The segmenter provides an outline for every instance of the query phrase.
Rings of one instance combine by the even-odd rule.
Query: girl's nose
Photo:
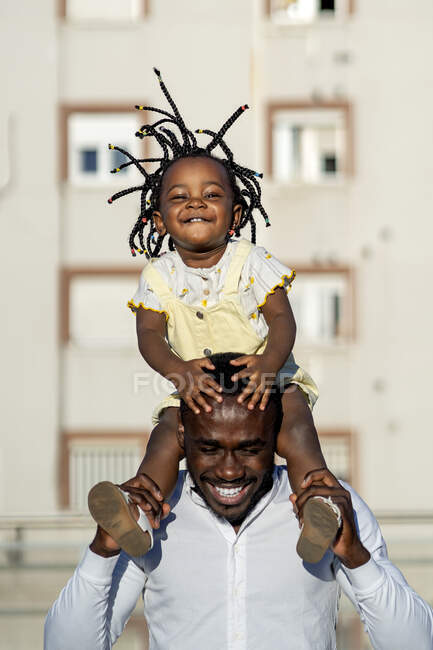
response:
[[[203,206],[205,205],[203,199],[200,197],[191,197],[187,203],[187,207],[192,207],[194,208],[199,206]]]

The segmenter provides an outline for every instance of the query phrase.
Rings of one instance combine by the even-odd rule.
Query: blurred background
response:
[[[267,230],[258,216],[258,241],[298,272],[290,297],[299,322],[295,358],[314,376],[322,393],[314,413],[328,464],[339,476],[350,481],[372,507],[387,538],[390,554],[413,587],[433,604],[433,511],[431,481],[433,439],[430,428],[432,409],[429,380],[432,357],[431,334],[433,123],[433,4],[428,0],[407,3],[403,0],[146,0],[1,0],[0,207],[2,219],[2,405],[0,459],[0,621],[3,649],[41,648],[44,616],[94,533],[85,505],[88,488],[103,477],[119,481],[135,473],[149,432],[151,410],[170,388],[151,373],[137,352],[134,319],[125,306],[135,290],[144,258],[130,258],[127,238],[138,212],[137,194],[109,206],[106,201],[117,189],[135,184],[136,177],[130,168],[114,176],[108,172],[122,162],[122,156],[106,149],[109,141],[140,154],[144,144],[133,135],[148,116],[134,110],[135,103],[167,108],[151,66],[158,66],[189,128],[217,129],[236,107],[247,102],[251,106],[226,137],[238,161],[264,173],[263,200],[273,226]],[[359,650],[370,647],[353,607],[343,598],[338,633],[340,650]],[[141,603],[116,648],[141,650],[147,646]]]

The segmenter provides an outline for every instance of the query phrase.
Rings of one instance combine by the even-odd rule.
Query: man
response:
[[[214,375],[223,387],[223,403],[215,403],[212,412],[195,414],[183,405],[178,439],[185,452],[189,472],[181,472],[175,492],[162,511],[166,516],[154,533],[153,548],[144,556],[132,558],[121,551],[112,538],[100,528],[76,571],[49,612],[46,624],[46,650],[94,650],[110,648],[120,635],[142,591],[152,650],[219,650],[226,648],[240,650],[335,649],[335,629],[340,586],[354,603],[375,648],[383,650],[433,649],[433,611],[407,584],[401,574],[388,559],[385,543],[372,513],[356,493],[325,470],[314,471],[304,481],[302,494],[291,496],[285,468],[273,466],[275,439],[281,420],[281,403],[275,392],[265,411],[251,410],[236,400],[243,387],[229,384],[234,369],[228,362],[237,355],[213,355]],[[305,502],[313,496],[331,497],[341,512],[342,526],[333,546],[318,564],[304,564],[295,552],[299,523],[290,503],[301,518]],[[144,478],[129,483],[133,501],[148,510],[153,522],[161,511],[157,486]]]

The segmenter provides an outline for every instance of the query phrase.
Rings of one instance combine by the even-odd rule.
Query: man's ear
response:
[[[185,432],[183,423],[182,422],[180,413],[180,409],[178,409],[178,423],[176,435],[177,435],[177,440],[179,445],[182,450],[184,450],[185,446],[184,441],[184,432]]]
[[[152,213],[152,217],[157,231],[159,235],[165,235],[167,232],[167,230],[160,212],[159,211],[155,211]]]

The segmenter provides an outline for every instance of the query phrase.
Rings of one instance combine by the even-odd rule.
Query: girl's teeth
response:
[[[228,496],[228,497],[237,495],[241,492],[242,488],[243,487],[233,488],[222,488],[215,486],[218,493],[222,496]]]
[[[202,219],[200,218],[193,218],[189,220],[191,221],[189,222],[195,222],[202,221]]]

